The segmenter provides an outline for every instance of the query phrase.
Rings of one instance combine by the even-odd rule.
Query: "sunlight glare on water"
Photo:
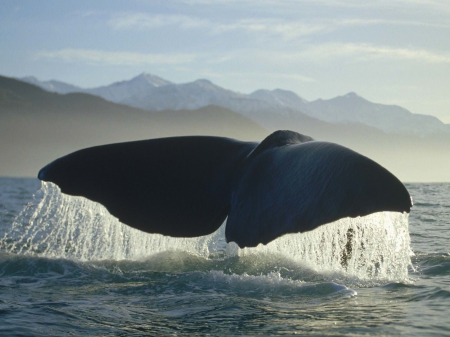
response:
[[[411,253],[407,214],[384,212],[363,217],[342,219],[307,233],[286,235],[265,246],[261,245],[255,248],[239,249],[235,243],[226,244],[224,237],[225,223],[213,234],[197,238],[175,238],[154,234],[147,234],[122,224],[101,205],[80,197],[73,197],[62,194],[57,186],[51,183],[43,182],[41,188],[37,193],[33,201],[24,208],[0,243],[5,250],[19,254],[34,255],[56,258],[74,259],[83,261],[106,260],[140,260],[161,252],[179,250],[210,259],[221,259],[229,257],[273,254],[285,257],[322,273],[339,273],[360,279],[372,279],[403,280],[407,278]]]

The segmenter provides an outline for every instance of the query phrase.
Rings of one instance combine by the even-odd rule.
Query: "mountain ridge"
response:
[[[223,136],[245,140],[259,141],[266,137],[274,129],[288,129],[310,136],[317,140],[334,142],[350,148],[378,162],[404,181],[450,181],[450,134],[436,134],[422,138],[411,135],[389,134],[370,126],[359,123],[348,123],[334,124],[319,120],[302,113],[274,114],[272,109],[254,111],[251,119],[231,110],[216,106],[208,106],[195,110],[178,110],[148,111],[110,102],[97,96],[83,93],[71,93],[63,95],[55,93],[50,93],[34,85],[0,76],[0,152],[2,156],[0,175],[25,176],[34,176],[40,167],[58,157],[82,148],[108,143],[194,134]],[[269,128],[254,122],[255,117],[265,121]]]
[[[48,92],[36,86],[18,80],[0,76],[0,151],[2,158],[0,169],[0,176],[34,176],[42,166],[56,158],[82,148],[103,144],[172,136],[197,135],[215,135],[251,141],[263,139],[270,132],[254,121],[233,111],[220,107],[210,106],[195,110],[184,110],[148,111],[114,103],[94,95],[83,93],[75,93],[61,94]]]
[[[244,94],[223,88],[206,79],[199,79],[192,82],[177,84],[148,73],[143,73],[131,79],[96,88],[84,89],[73,86],[73,90],[97,95],[110,101],[150,111],[196,109],[210,105],[215,105],[230,109],[250,118],[269,129],[274,129],[267,114],[290,116],[294,118],[302,114],[333,124],[360,123],[371,126],[388,133],[417,135],[422,137],[436,133],[450,133],[450,125],[444,123],[434,116],[415,114],[399,106],[374,103],[352,92],[326,100],[320,99],[309,102],[292,91],[280,89],[271,90],[259,89],[250,94]],[[40,83],[34,78],[33,83],[49,91],[48,81]],[[22,79],[26,82],[30,77]],[[54,90],[59,90],[54,84]]]

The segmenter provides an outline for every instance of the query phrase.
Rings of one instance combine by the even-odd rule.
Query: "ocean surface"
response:
[[[265,246],[242,250],[232,243],[226,244],[223,238],[223,227],[209,236],[191,239],[177,239],[141,233],[121,224],[101,206],[85,199],[62,195],[54,185],[33,179],[0,178],[0,336],[228,336],[257,335],[358,336],[450,336],[450,184],[406,184],[415,204],[410,214],[380,213],[361,218],[341,220],[305,234],[286,235]]]

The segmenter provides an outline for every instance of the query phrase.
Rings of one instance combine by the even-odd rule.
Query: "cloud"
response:
[[[405,8],[415,6],[440,9],[450,9],[450,3],[446,0],[375,0],[371,1],[349,0],[310,0],[311,3],[323,5],[328,6],[338,7],[357,8],[382,8],[401,7]],[[292,3],[288,0],[286,1],[289,3]],[[246,0],[249,1],[254,1],[252,0]]]
[[[450,29],[450,24],[444,24],[436,22],[417,21],[405,20],[399,20],[377,19],[344,19],[342,20],[331,20],[332,24],[336,25],[336,27],[343,26],[359,26],[382,25],[408,26],[432,27],[439,28]]]
[[[354,18],[338,19],[327,19],[327,18],[312,20],[308,22],[304,20],[300,22],[297,20],[293,21],[277,19],[248,19],[240,20],[236,22],[228,24],[218,24],[212,28],[212,32],[219,33],[234,30],[243,30],[243,31],[277,35],[283,36],[285,38],[289,39],[297,37],[331,32],[344,27],[358,27],[380,25],[422,26],[442,28],[450,28],[449,24],[432,23],[415,21],[399,20],[373,19],[358,19]]]
[[[113,16],[109,21],[109,25],[115,29],[119,30],[140,29],[138,30],[146,29],[161,28],[159,27],[175,25],[183,28],[199,28],[207,26],[211,24],[209,21],[193,17],[182,15],[165,15],[161,14],[153,15],[139,12],[137,13],[120,13]]]
[[[166,15],[160,14],[156,15],[152,15],[144,13],[121,13],[113,16],[107,23],[114,29],[119,30],[147,30],[158,29],[162,27],[173,26],[183,29],[204,29],[213,34],[221,34],[234,31],[238,31],[263,35],[279,36],[285,39],[291,39],[301,36],[305,36],[329,30],[329,24],[319,23],[310,23],[268,18],[250,18],[239,20],[225,22],[213,21],[196,17],[181,15]]]
[[[392,25],[415,26],[422,26],[444,28],[450,28],[449,24],[443,25],[443,24],[412,21],[400,20],[370,19],[357,19],[353,18],[343,19],[318,19],[308,22],[304,20],[300,21],[293,21],[277,19],[264,18],[262,19],[246,19],[237,21],[232,23],[222,24],[217,24],[210,28],[212,32],[217,34],[237,30],[244,31],[250,33],[260,33],[261,36],[278,36],[288,40],[311,35],[328,33],[346,27],[360,27],[378,25]]]
[[[143,65],[165,65],[184,64],[192,62],[196,58],[196,54],[161,54],[125,52],[113,52],[88,49],[74,49],[69,48],[53,51],[39,51],[34,55],[35,59],[58,59],[67,62],[83,62],[91,64],[113,65],[120,66],[127,66],[132,65],[136,66]]]
[[[121,13],[113,16],[108,23],[113,29],[120,30],[147,30],[156,29],[167,26],[175,26],[184,29],[206,29],[213,34],[221,34],[233,31],[243,31],[249,33],[260,33],[281,36],[287,39],[314,34],[329,29],[327,24],[319,23],[303,23],[296,21],[292,21],[268,18],[249,18],[240,20],[224,22],[212,21],[195,17],[180,15],[152,15],[144,13]]]
[[[310,23],[294,21],[289,21],[277,19],[245,19],[230,23],[216,24],[211,31],[215,34],[219,34],[234,31],[243,31],[249,33],[256,33],[265,36],[278,36],[284,39],[289,40],[299,37],[330,31],[332,28],[328,24],[319,22],[315,23]]]
[[[257,38],[263,39],[280,38],[285,41],[290,41],[299,38],[313,35],[329,33],[347,27],[358,27],[380,25],[422,26],[444,28],[449,29],[450,25],[434,22],[399,20],[347,18],[343,19],[325,18],[309,20],[270,18],[249,18],[237,20],[219,20],[213,21],[196,17],[184,15],[173,15],[159,14],[155,15],[140,12],[136,13],[119,13],[114,15],[107,23],[115,30],[155,30],[164,27],[175,27],[182,30],[191,29],[199,29],[210,34],[218,35],[235,32],[250,34]]]
[[[307,59],[315,61],[326,61],[344,57],[351,58],[358,60],[364,60],[377,59],[395,61],[411,61],[425,63],[450,63],[450,54],[443,54],[421,49],[398,48],[386,46],[380,46],[364,43],[360,44],[348,43],[326,43],[328,44],[312,45],[307,47],[303,50],[298,52],[284,53],[280,53],[278,57],[286,59]]]
[[[115,52],[87,49],[75,49],[69,48],[50,51],[40,51],[34,54],[34,59],[46,59],[59,60],[70,63],[82,62],[88,64],[122,66],[174,65],[186,65],[200,59],[204,59],[206,63],[221,63],[230,61],[234,59],[244,59],[255,58],[260,60],[264,59],[268,62],[295,62],[299,61],[322,62],[329,62],[342,58],[346,58],[358,61],[378,60],[397,61],[408,61],[420,63],[435,64],[450,63],[450,54],[440,53],[422,49],[397,48],[388,46],[380,46],[364,43],[359,44],[349,43],[327,43],[323,44],[299,46],[301,50],[289,51],[251,50],[242,50],[231,55],[195,54],[181,53],[177,54],[120,52]],[[298,80],[310,81],[311,79],[305,77]]]
[[[303,0],[302,3],[310,4],[334,7],[360,8],[371,7],[413,6],[420,6],[431,7],[441,9],[450,9],[450,2],[447,0],[375,0],[371,1],[351,0]],[[298,8],[299,4],[299,0],[175,0],[181,3],[186,3],[190,5],[234,5],[241,5],[272,8],[279,7]]]

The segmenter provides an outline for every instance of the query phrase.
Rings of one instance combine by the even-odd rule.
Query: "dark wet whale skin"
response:
[[[361,216],[381,211],[409,212],[411,205],[410,196],[403,184],[391,173],[370,159],[337,144],[315,141],[310,137],[290,131],[276,131],[260,143],[240,141],[223,137],[201,136],[173,137],[104,145],[80,150],[56,160],[44,167],[38,174],[39,179],[57,184],[65,194],[82,196],[102,204],[123,223],[143,231],[178,237],[194,237],[209,234],[218,229],[228,215],[225,239],[236,242],[240,247],[252,247],[261,243],[265,244],[284,234],[308,231],[341,218]]]

